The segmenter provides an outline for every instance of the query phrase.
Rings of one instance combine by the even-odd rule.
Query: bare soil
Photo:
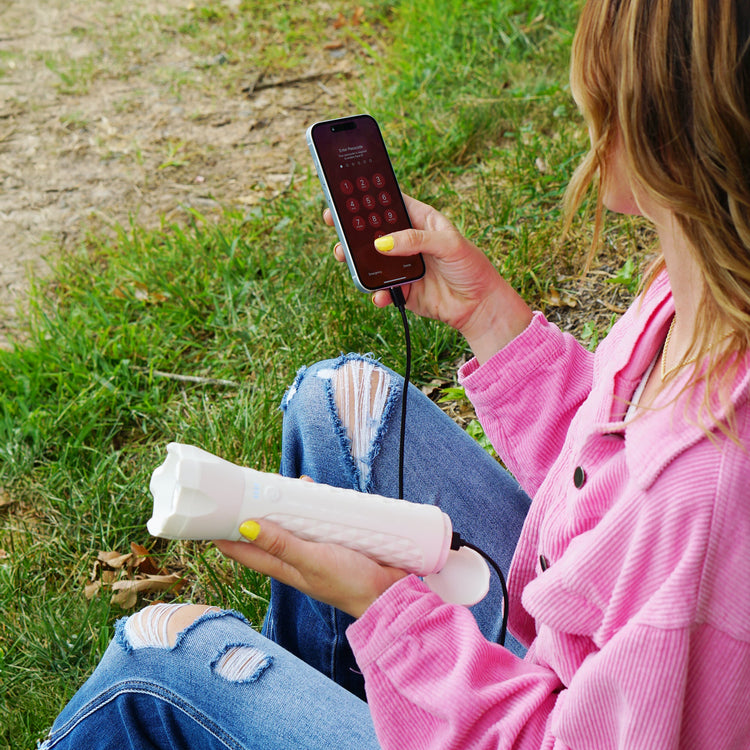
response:
[[[347,99],[363,67],[363,51],[341,28],[359,23],[364,8],[353,5],[351,17],[338,16],[324,0],[309,0],[305,11],[325,20],[326,34],[300,64],[275,76],[211,42],[200,54],[190,49],[178,25],[195,16],[196,4],[185,0],[0,0],[0,315],[0,347],[9,346],[9,337],[17,337],[30,276],[45,275],[47,258],[79,241],[87,231],[106,232],[133,219],[144,227],[184,220],[192,208],[208,216],[228,206],[247,206],[281,193],[310,162],[302,134],[310,123],[352,108]],[[621,285],[607,283],[625,259],[609,251],[592,274],[561,279],[558,299],[543,300],[549,318],[577,335],[589,324],[601,332],[632,298]],[[267,47],[275,43],[273,30],[259,29],[255,34]],[[238,13],[239,0],[215,0],[230,13]]]
[[[157,46],[144,34],[143,44],[152,46],[129,58],[113,58],[118,68],[85,78],[85,71],[75,75],[75,60],[90,65],[93,56],[110,54],[103,44],[116,13],[139,13],[141,18],[184,16],[196,7],[185,0],[130,0],[125,11],[117,0],[0,0],[0,283],[0,347],[17,327],[30,275],[44,274],[49,254],[78,241],[91,227],[101,231],[134,218],[145,227],[182,219],[190,208],[209,215],[223,206],[253,204],[286,188],[296,171],[307,166],[308,158],[302,134],[309,124],[345,106],[346,90],[357,70],[356,53],[343,44],[324,45],[306,61],[304,69],[268,80],[248,63],[232,90],[211,83],[223,65],[239,64],[221,53],[201,58],[182,45],[179,34],[162,34]]]

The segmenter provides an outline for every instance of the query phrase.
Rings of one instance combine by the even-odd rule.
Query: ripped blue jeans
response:
[[[97,669],[62,712],[40,750],[147,748],[262,748],[272,750],[349,748],[376,750],[378,744],[364,697],[364,684],[344,634],[352,618],[273,580],[271,601],[261,636],[237,613],[208,609],[176,634],[169,634],[169,620],[181,617],[180,605],[156,605],[118,622],[115,636]],[[281,402],[284,419],[281,473],[294,477],[304,474],[319,482],[392,496],[397,495],[402,378],[373,360],[355,354],[302,368]],[[416,388],[409,391],[405,444],[404,497],[410,501],[437,504],[449,515],[461,536],[489,553],[506,573],[530,502],[514,480],[479,445]],[[495,641],[500,628],[502,609],[501,587],[493,581],[489,595],[472,610],[484,635]],[[509,635],[506,645],[520,655],[524,649]]]

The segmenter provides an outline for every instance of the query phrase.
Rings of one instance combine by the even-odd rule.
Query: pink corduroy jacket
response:
[[[593,355],[537,314],[527,330],[483,366],[470,361],[459,374],[489,437],[533,501],[509,575],[511,630],[530,648],[524,661],[480,636],[469,610],[444,603],[413,575],[390,587],[347,632],[365,678],[369,703],[382,747],[388,750],[524,748],[736,750],[750,748],[750,369],[742,365],[731,393],[740,445],[716,431],[711,440],[701,426],[700,401],[683,393],[671,404],[624,423],[627,403],[662,343],[674,309],[666,275],[662,275],[618,322]],[[550,564],[544,573],[539,565],[542,554]]]

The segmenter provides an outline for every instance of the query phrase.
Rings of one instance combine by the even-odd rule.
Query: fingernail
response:
[[[394,247],[394,241],[392,236],[388,235],[379,237],[374,240],[375,247],[378,251],[386,253],[391,251]]]
[[[255,520],[247,520],[240,525],[239,530],[243,537],[251,541],[255,541],[260,533],[260,526]]]

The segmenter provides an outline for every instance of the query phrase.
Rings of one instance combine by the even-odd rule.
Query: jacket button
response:
[[[575,469],[573,478],[574,484],[577,489],[581,489],[584,485],[586,481],[586,475],[584,469],[579,466]]]

